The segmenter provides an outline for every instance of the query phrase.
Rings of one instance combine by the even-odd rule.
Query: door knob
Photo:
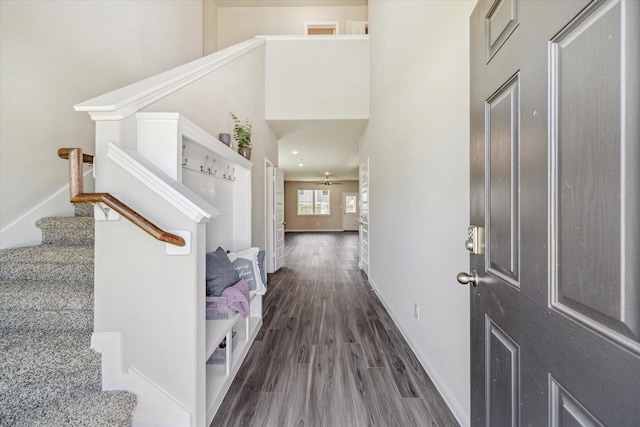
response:
[[[461,284],[465,285],[470,283],[473,287],[477,287],[478,283],[478,276],[477,271],[473,270],[468,274],[464,272],[458,273],[457,277],[457,281]]]

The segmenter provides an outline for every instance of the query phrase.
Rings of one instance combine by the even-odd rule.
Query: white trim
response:
[[[331,36],[333,35],[319,36],[297,35],[284,35],[278,36],[260,35],[255,38],[263,39],[267,41],[320,41],[324,42],[329,41],[369,41],[369,35],[339,35]]]
[[[287,229],[286,228],[285,233],[290,232],[342,232],[345,230],[341,229]]]
[[[102,390],[128,390],[128,374],[124,372],[122,357],[121,332],[93,332],[91,339],[91,348],[100,353],[101,353],[101,361]]]
[[[314,29],[332,29],[334,33],[332,35],[335,36],[340,35],[340,26],[339,21],[317,21],[313,22],[304,22],[304,34],[309,36],[309,29],[313,28]],[[316,37],[319,35],[311,35]],[[321,36],[327,36],[326,34]]]
[[[68,184],[61,187],[43,201],[0,230],[0,249],[34,245],[38,245],[42,243],[42,237],[41,230],[35,226],[37,220],[45,217],[60,216],[74,216],[74,206],[70,201],[69,188]],[[91,168],[83,173],[86,185],[88,180],[93,180],[92,174],[95,168]]]
[[[188,218],[197,223],[208,222],[210,218],[220,216],[221,212],[200,197],[181,183],[171,179],[163,172],[159,170],[142,156],[135,152],[123,148],[110,141],[107,151],[107,157],[149,189],[166,201]]]
[[[137,396],[137,403],[132,415],[132,427],[158,427],[162,426],[181,427],[192,427],[192,414],[185,406],[175,399],[158,385],[134,368],[129,368],[128,372],[129,380],[129,391]]]
[[[265,268],[267,273],[271,273],[275,272],[275,264],[276,252],[275,248],[276,236],[275,212],[276,198],[275,165],[265,156],[264,179],[265,209],[265,248]]]
[[[203,77],[226,64],[264,44],[264,39],[254,38],[165,72],[78,104],[74,105],[75,111],[87,111],[93,120],[121,120],[141,110],[157,101]]]
[[[470,419],[464,409],[453,395],[447,386],[445,381],[441,378],[427,357],[426,357],[402,323],[400,322],[398,317],[389,304],[387,304],[384,298],[369,275],[368,281],[374,291],[391,317],[394,323],[405,339],[432,381],[440,393],[455,417],[462,427],[466,427],[470,426]]]

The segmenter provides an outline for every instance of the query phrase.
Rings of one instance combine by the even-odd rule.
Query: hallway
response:
[[[332,427],[371,426],[458,426],[457,422],[397,328],[358,268],[358,233],[286,233],[285,267],[269,277],[269,288],[264,301],[264,323],[211,426],[328,426]]]

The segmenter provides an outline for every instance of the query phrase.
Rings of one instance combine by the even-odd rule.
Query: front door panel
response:
[[[471,255],[470,268],[478,273],[478,287],[471,290],[472,426],[631,426],[640,423],[640,264],[639,259],[640,187],[640,125],[638,104],[640,95],[640,2],[633,0],[582,0],[546,1],[480,0],[471,19],[471,225],[485,228],[484,252]]]
[[[486,213],[487,242],[486,247],[487,271],[518,287],[519,247],[519,186],[519,118],[520,114],[519,93],[519,74],[512,77],[494,94],[485,103],[486,149],[486,179],[487,183],[485,199],[487,200]]]

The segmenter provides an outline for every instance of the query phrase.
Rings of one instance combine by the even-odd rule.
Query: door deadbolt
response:
[[[477,226],[468,226],[468,238],[465,242],[465,248],[473,254],[484,254],[484,228]]]

